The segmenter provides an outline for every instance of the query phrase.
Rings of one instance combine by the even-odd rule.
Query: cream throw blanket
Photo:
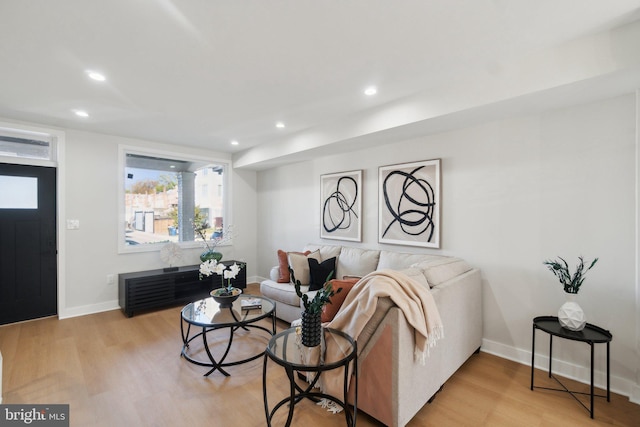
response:
[[[437,307],[429,288],[398,271],[385,269],[368,274],[364,277],[352,288],[334,319],[324,326],[345,332],[356,340],[376,310],[378,298],[389,297],[401,309],[410,325],[414,328],[415,340],[414,356],[420,363],[425,364],[430,348],[436,345],[436,341],[444,336],[443,327]],[[324,371],[320,379],[322,392],[338,397],[343,395],[343,370]],[[340,348],[340,344],[333,340],[326,340],[325,364],[341,359],[346,350]],[[348,378],[352,377],[350,372]]]

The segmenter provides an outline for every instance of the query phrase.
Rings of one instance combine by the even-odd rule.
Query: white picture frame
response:
[[[320,192],[321,196],[320,211],[320,237],[324,239],[333,239],[360,242],[362,241],[362,170],[352,171],[320,175]]]
[[[441,178],[441,163],[440,159],[429,160],[379,167],[378,185],[379,189],[379,224],[378,229],[379,243],[383,243],[434,248],[440,248],[440,219],[441,205],[440,200]]]

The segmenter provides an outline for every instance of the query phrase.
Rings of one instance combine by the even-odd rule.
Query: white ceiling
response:
[[[324,132],[388,105],[396,105],[418,94],[436,90],[443,97],[461,81],[484,85],[473,77],[494,73],[510,61],[587,36],[608,31],[639,18],[640,0],[332,0],[328,1],[308,0],[112,0],[99,2],[82,0],[0,0],[0,118],[213,149],[240,155],[302,135]],[[108,79],[100,84],[87,78],[86,70],[101,71]],[[376,85],[380,92],[372,98],[362,95],[367,85]],[[91,117],[79,118],[72,112],[76,109],[86,110]],[[286,123],[286,129],[275,129],[277,120]],[[230,145],[231,140],[238,140],[239,146]]]

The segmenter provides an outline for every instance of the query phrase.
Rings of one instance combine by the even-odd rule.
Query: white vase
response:
[[[563,328],[573,331],[581,331],[586,326],[586,318],[584,312],[576,300],[577,298],[577,294],[566,293],[567,301],[559,308],[558,315],[559,322]]]

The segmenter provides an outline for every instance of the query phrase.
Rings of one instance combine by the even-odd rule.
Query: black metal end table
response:
[[[608,331],[592,324],[587,323],[582,331],[572,331],[562,327],[559,322],[557,317],[553,316],[540,316],[533,319],[532,340],[531,383],[531,390],[536,388],[564,392],[568,393],[581,405],[589,412],[592,419],[594,418],[594,397],[606,397],[607,401],[610,402],[610,343],[612,339],[612,334]],[[576,341],[584,342],[590,345],[591,352],[590,373],[590,408],[587,408],[576,396],[576,394],[586,395],[586,393],[568,390],[552,373],[552,362],[553,336]],[[537,329],[542,330],[550,335],[549,354],[549,377],[552,378],[563,388],[561,389],[534,386],[535,333]],[[594,344],[599,343],[606,343],[606,371],[607,395],[594,395]]]
[[[184,307],[181,312],[181,332],[183,343],[181,356],[191,363],[212,368],[203,375],[208,376],[217,370],[227,377],[231,375],[223,368],[241,364],[257,359],[262,356],[264,351],[244,359],[231,362],[225,362],[233,342],[234,332],[240,328],[247,330],[253,328],[267,332],[271,337],[276,331],[276,303],[268,298],[262,296],[242,295],[229,307],[222,307],[211,297],[193,302]],[[220,359],[216,360],[211,351],[207,339],[207,334],[213,330],[229,328],[229,336],[226,349]],[[208,357],[208,361],[197,360],[189,354],[190,343],[198,337],[202,337],[204,349]],[[242,302],[244,299],[260,300],[260,308],[248,310],[242,308]],[[266,318],[271,318],[271,329],[262,326],[254,323]],[[190,337],[192,325],[202,329]],[[185,322],[188,326],[185,332]]]
[[[263,391],[264,403],[267,425],[270,427],[272,419],[277,410],[287,403],[290,404],[286,426],[290,426],[295,405],[305,398],[318,402],[322,399],[327,399],[332,401],[344,410],[347,425],[352,427],[356,426],[358,388],[357,345],[353,338],[343,332],[328,328],[323,328],[322,341],[334,340],[342,352],[340,360],[325,363],[320,352],[324,345],[311,348],[303,346],[296,328],[290,328],[272,337],[265,351],[263,373]],[[285,369],[290,382],[290,396],[283,399],[270,411],[267,396],[267,362],[269,358]],[[340,368],[344,369],[343,400],[324,393],[312,391],[319,379],[322,372]],[[348,393],[348,387],[349,363],[353,363],[354,399],[352,413],[347,405]],[[308,385],[305,390],[297,384],[295,377],[295,373],[313,373]],[[307,358],[309,354],[313,355]]]

